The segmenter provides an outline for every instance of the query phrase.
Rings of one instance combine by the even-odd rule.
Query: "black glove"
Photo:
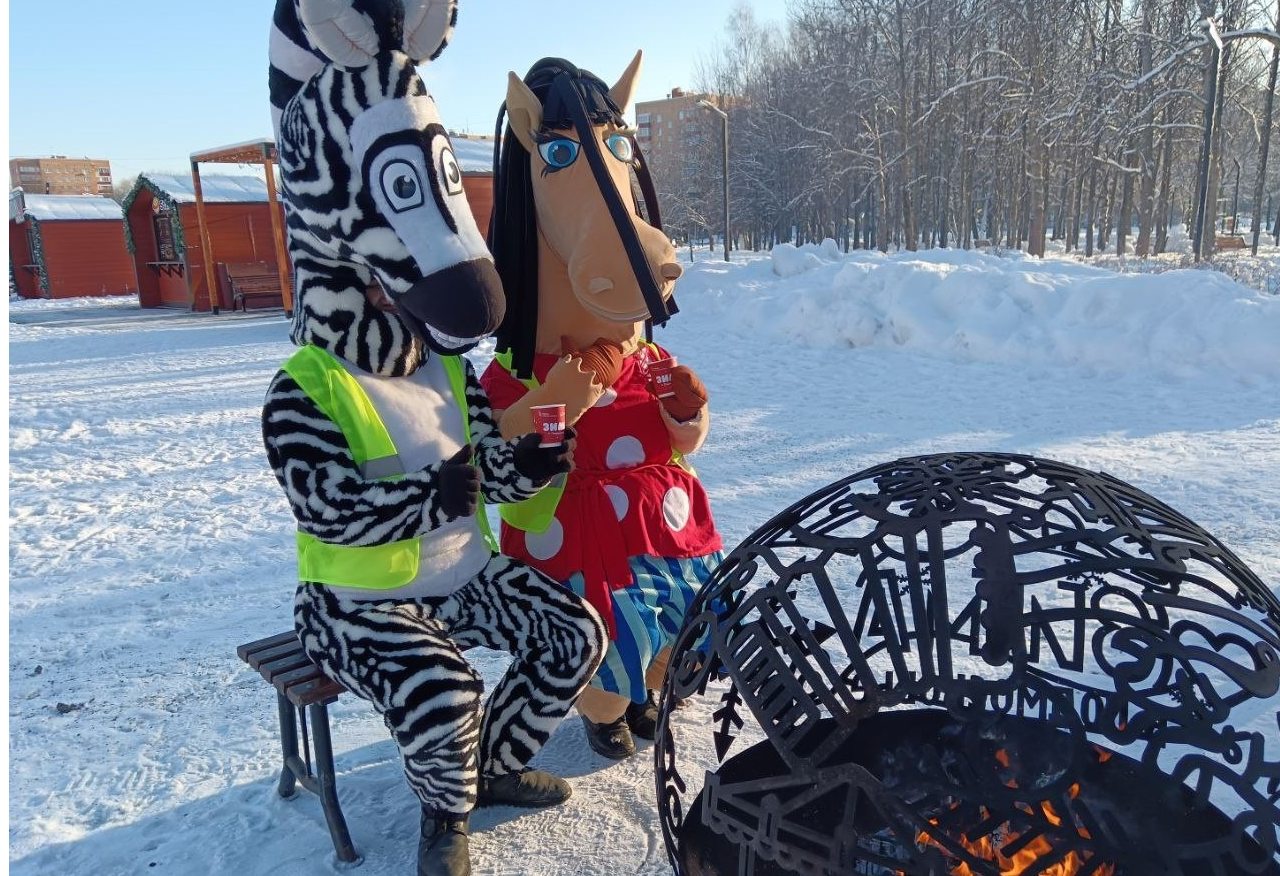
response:
[[[534,432],[521,437],[515,442],[514,453],[514,463],[518,473],[536,483],[544,484],[556,475],[569,472],[572,467],[572,456],[576,441],[576,432],[571,428],[567,428],[561,445],[545,448],[540,446],[540,437]]]
[[[474,515],[477,509],[480,486],[480,473],[478,468],[471,464],[473,449],[470,444],[466,444],[454,456],[442,463],[438,476],[441,511],[450,518],[455,518]]]

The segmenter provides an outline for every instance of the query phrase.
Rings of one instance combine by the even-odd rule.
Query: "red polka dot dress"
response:
[[[695,476],[672,460],[670,438],[649,383],[648,362],[669,356],[665,350],[643,346],[625,360],[618,380],[576,424],[575,470],[571,473],[553,522],[544,533],[527,533],[503,523],[501,534],[502,552],[525,561],[559,581],[573,584],[579,574],[584,596],[601,612],[616,640],[621,626],[634,621],[618,617],[613,591],[640,583],[629,559],[647,557],[677,560],[703,557],[721,550],[722,543],[714,524],[706,492]],[[495,360],[481,379],[495,411],[510,407],[528,390]],[[543,382],[558,357],[539,353],[534,359],[534,377]]]

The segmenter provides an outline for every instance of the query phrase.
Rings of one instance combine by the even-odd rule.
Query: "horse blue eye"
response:
[[[606,144],[613,155],[619,160],[625,163],[633,160],[633,149],[632,144],[629,138],[620,134],[614,134],[606,139]]]
[[[569,139],[559,138],[539,144],[539,151],[543,159],[550,167],[558,170],[569,166],[576,160],[580,147],[577,142]]]

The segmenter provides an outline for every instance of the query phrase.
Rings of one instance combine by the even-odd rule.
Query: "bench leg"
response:
[[[353,862],[358,859],[337,797],[335,772],[326,705],[319,703],[308,706],[313,729],[316,777],[323,808],[338,859],[344,862]]]
[[[284,695],[278,693],[278,705],[282,752],[282,768],[278,786],[279,796],[288,800],[296,795],[297,776],[290,764],[297,761],[299,753],[298,748],[296,713],[295,708]]]

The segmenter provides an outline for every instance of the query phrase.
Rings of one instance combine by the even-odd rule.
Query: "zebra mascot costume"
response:
[[[537,571],[493,551],[483,505],[524,500],[572,464],[572,436],[559,448],[541,448],[535,434],[505,442],[470,364],[460,355],[499,326],[505,304],[500,282],[463,194],[460,170],[432,99],[414,68],[442,51],[456,19],[454,0],[278,0],[271,37],[271,92],[297,297],[291,336],[300,348],[273,378],[261,419],[268,458],[296,516],[300,583],[295,600],[295,625],[306,651],[329,675],[380,711],[401,753],[408,782],[423,804],[418,876],[468,875],[467,816],[477,802],[540,806],[562,802],[571,792],[564,780],[526,767],[595,672],[603,654],[603,623],[587,604]],[[506,650],[516,658],[482,710],[482,681],[461,653],[472,645]]]

